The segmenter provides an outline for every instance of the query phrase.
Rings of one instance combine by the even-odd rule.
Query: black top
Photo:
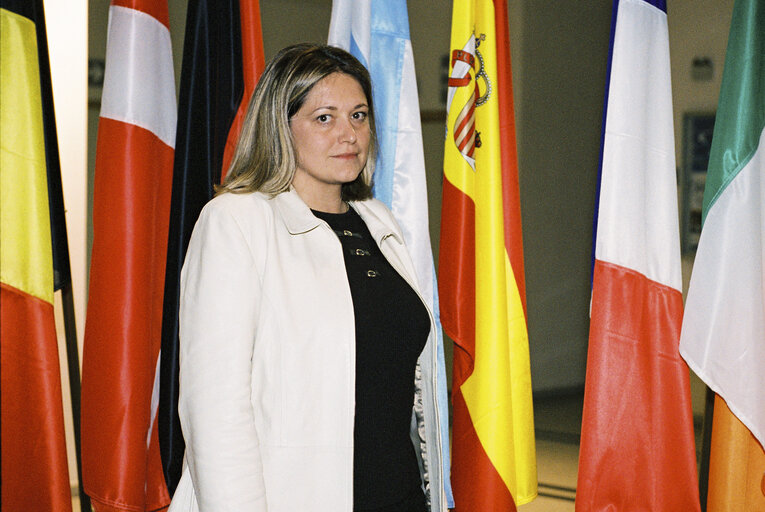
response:
[[[347,213],[333,214],[315,211],[315,215],[329,224],[341,241],[354,308],[356,343],[356,363],[354,451],[354,511],[397,510],[426,510],[418,464],[410,434],[410,429],[414,396],[414,382],[417,360],[425,345],[430,329],[430,320],[424,304],[407,282],[396,272],[380,251],[363,220],[351,207]]]

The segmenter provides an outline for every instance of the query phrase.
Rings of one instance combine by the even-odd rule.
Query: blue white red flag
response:
[[[576,512],[612,510],[700,511],[690,397],[688,367],[679,356],[678,345],[683,311],[668,32],[666,6],[664,0],[615,0],[606,102],[598,206],[592,305],[576,502]]]
[[[438,297],[429,231],[426,181],[418,96],[412,48],[409,36],[409,27],[406,0],[333,0],[328,44],[346,49],[361,61],[371,73],[378,142],[378,154],[374,176],[374,196],[385,203],[392,211],[402,230],[414,263],[421,291],[435,317],[438,336],[438,395],[444,470],[444,484],[449,507],[454,507],[448,476],[449,464],[448,405],[442,335],[440,325]]]

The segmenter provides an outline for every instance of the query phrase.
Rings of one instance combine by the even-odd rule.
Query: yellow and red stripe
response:
[[[456,510],[515,510],[515,505],[529,502],[536,496],[537,488],[529,357],[525,310],[525,298],[517,162],[516,158],[507,10],[505,2],[455,0],[453,9],[452,46],[453,52],[473,52],[473,59],[461,57],[452,61],[452,75],[449,94],[448,133],[445,150],[442,225],[439,271],[440,304],[444,330],[455,342],[453,393],[454,412],[452,473]],[[474,117],[474,147],[458,147],[456,134],[463,110]],[[466,74],[464,64],[473,62]]]
[[[51,231],[49,212],[42,102],[38,54],[36,16],[42,16],[39,4],[4,2],[0,5],[0,137],[0,338],[0,405],[2,510],[72,510],[66,453],[60,373],[53,304],[54,288]]]

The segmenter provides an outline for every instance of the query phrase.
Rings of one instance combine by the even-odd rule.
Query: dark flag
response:
[[[264,65],[258,0],[190,0],[188,8],[179,99],[178,120],[165,285],[162,337],[159,418],[160,445],[166,482],[172,496],[180,478],[185,447],[177,413],[178,391],[178,318],[180,273],[193,227],[204,204],[213,197],[215,184],[219,184],[226,171],[251,93]]]

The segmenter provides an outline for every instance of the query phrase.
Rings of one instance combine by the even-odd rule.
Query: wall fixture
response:
[[[703,57],[695,57],[692,59],[691,76],[694,81],[710,81],[713,77],[713,61],[708,57],[701,56]]]

